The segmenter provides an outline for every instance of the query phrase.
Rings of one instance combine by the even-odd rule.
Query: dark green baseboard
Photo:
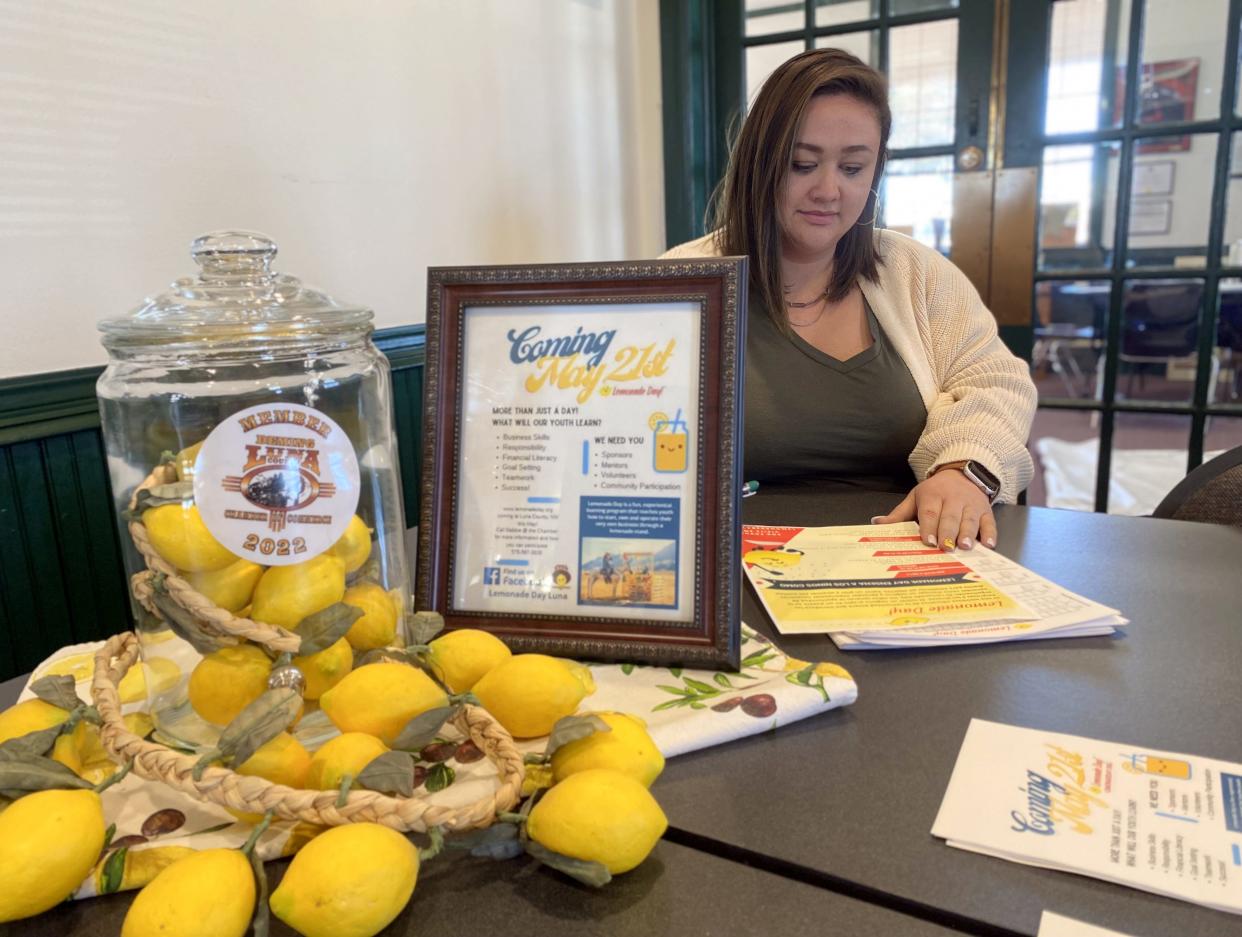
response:
[[[91,367],[0,380],[0,681],[29,671],[51,652],[67,644],[97,640],[131,627],[125,579],[101,434],[95,384],[102,367]],[[425,344],[423,325],[376,331],[375,342],[390,360],[400,465],[407,523],[417,518],[422,427],[422,384]]]

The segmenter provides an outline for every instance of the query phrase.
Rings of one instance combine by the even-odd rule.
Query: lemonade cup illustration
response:
[[[687,423],[681,417],[680,407],[672,420],[661,420],[655,423],[653,441],[653,467],[656,472],[671,473],[685,472],[688,465],[689,431]]]
[[[1178,759],[1171,759],[1145,754],[1123,754],[1123,767],[1133,773],[1143,773],[1181,779],[1190,779],[1192,771],[1191,766],[1188,762]]]

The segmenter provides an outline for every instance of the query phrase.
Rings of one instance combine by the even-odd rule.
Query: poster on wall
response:
[[[1152,63],[1142,63],[1137,74],[1138,84],[1135,122],[1137,126],[1162,125],[1193,121],[1200,63],[1199,58],[1185,58]],[[1135,153],[1142,154],[1185,152],[1191,149],[1191,135],[1172,135],[1145,139],[1138,142]],[[1125,97],[1125,66],[1119,66],[1115,72],[1113,125],[1120,125]]]
[[[440,611],[449,627],[483,628],[497,634],[515,648],[587,658],[736,666],[740,623],[736,594],[740,418],[739,397],[745,297],[745,258],[503,267],[432,268],[429,277],[417,608]]]

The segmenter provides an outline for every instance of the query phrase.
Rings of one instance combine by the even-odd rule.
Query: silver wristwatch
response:
[[[960,461],[945,463],[937,467],[932,474],[948,468],[960,470],[964,476],[979,488],[988,498],[990,502],[994,502],[1000,491],[1000,481],[987,467],[974,460]]]

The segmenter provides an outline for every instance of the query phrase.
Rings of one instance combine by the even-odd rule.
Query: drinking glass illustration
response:
[[[672,473],[686,472],[688,464],[688,450],[689,434],[688,425],[681,417],[681,410],[678,409],[673,419],[658,422],[655,427],[653,442],[654,448],[653,465],[655,472]]]

